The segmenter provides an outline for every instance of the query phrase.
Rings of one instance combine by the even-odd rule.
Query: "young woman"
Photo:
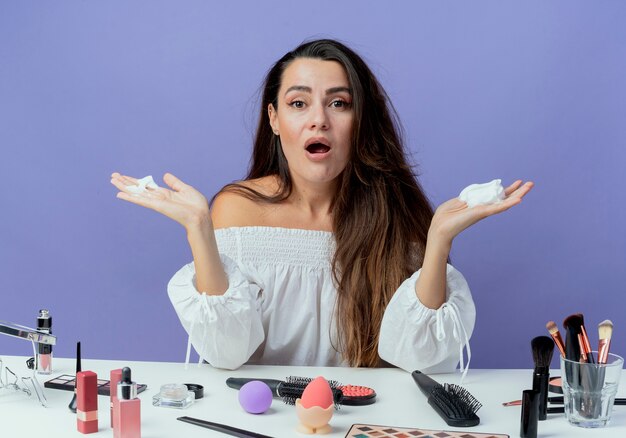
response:
[[[137,179],[114,173],[111,181],[120,191],[117,197],[162,213],[185,226],[194,261],[177,272],[168,285],[169,297],[198,354],[215,367],[234,369],[245,363],[324,366],[343,365],[373,367],[387,363],[409,370],[419,369],[428,372],[451,372],[463,360],[463,347],[467,345],[475,323],[475,308],[464,276],[447,263],[452,241],[461,231],[484,218],[504,211],[519,203],[533,185],[516,181],[505,190],[506,197],[501,203],[470,207],[455,197],[433,212],[406,158],[388,97],[364,61],[347,46],[329,39],[305,43],[281,58],[270,70],[265,81],[259,121],[249,173],[243,181],[225,186],[216,196],[211,208],[203,195],[168,172],[163,178],[169,188],[155,188],[136,195],[127,188],[137,184]]]

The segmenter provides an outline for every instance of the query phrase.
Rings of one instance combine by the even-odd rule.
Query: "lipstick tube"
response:
[[[122,369],[122,380],[118,383],[117,390],[117,401],[115,411],[114,438],[141,438],[140,409],[140,400],[137,396],[137,384],[131,380],[131,372],[130,368],[126,367]]]
[[[81,433],[86,434],[98,432],[97,377],[96,373],[89,371],[83,371],[76,374],[76,380],[77,408],[76,412],[77,416],[77,430]]]

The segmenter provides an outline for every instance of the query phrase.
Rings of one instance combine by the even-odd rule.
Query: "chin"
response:
[[[308,171],[310,172],[304,172],[300,174],[301,180],[305,181],[312,184],[328,184],[333,183],[338,181],[341,175],[342,171],[330,171],[314,172]]]

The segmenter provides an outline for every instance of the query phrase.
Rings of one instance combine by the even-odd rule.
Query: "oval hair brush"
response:
[[[295,405],[296,399],[300,398],[305,388],[314,379],[307,377],[300,377],[290,376],[283,380],[272,379],[236,378],[228,378],[226,381],[227,386],[235,389],[239,389],[246,383],[253,380],[258,380],[267,384],[270,388],[274,396],[282,399],[284,403],[291,405]],[[343,385],[333,380],[328,381],[333,393],[334,403],[337,409],[342,405],[358,406],[367,405],[374,403],[376,398],[376,393],[373,389],[363,386]]]
[[[479,424],[480,420],[476,413],[483,405],[476,399],[464,388],[458,385],[452,384],[440,384],[428,376],[417,370],[412,373],[413,378],[420,389],[428,398],[428,402],[449,426],[458,427],[471,427]]]

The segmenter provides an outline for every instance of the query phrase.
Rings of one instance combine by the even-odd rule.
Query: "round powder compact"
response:
[[[549,391],[553,393],[562,394],[563,394],[562,384],[562,380],[560,376],[554,376],[549,379]]]

